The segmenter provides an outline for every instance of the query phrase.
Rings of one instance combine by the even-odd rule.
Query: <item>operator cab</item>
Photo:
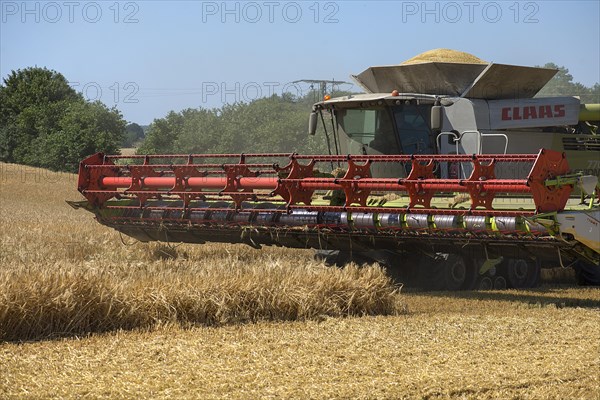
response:
[[[434,154],[435,150],[431,130],[428,124],[430,110],[430,106],[424,105],[417,105],[408,103],[389,107],[385,106],[367,109],[358,109],[354,108],[341,109],[336,112],[336,119],[339,132],[347,136],[346,146],[349,150],[360,145],[363,154]]]
[[[385,94],[379,94],[379,99],[372,95],[357,95],[344,97],[317,104],[316,108],[329,118],[332,118],[332,124],[327,124],[330,132],[335,127],[328,135],[334,143],[332,150],[339,154],[391,155],[406,154],[437,154],[435,135],[430,126],[431,116],[431,109],[436,100],[433,96],[410,95],[392,96]],[[388,165],[385,171],[373,172],[375,177],[398,176],[398,166]]]

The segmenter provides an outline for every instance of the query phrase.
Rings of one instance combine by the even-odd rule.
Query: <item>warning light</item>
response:
[[[325,101],[327,101],[331,99],[331,96],[329,95],[325,95],[324,98]]]

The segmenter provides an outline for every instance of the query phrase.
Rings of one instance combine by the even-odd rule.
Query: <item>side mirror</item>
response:
[[[316,111],[312,111],[310,114],[309,118],[308,133],[310,135],[315,135],[316,133],[317,126],[318,120],[318,116]]]
[[[430,122],[431,130],[434,131],[439,131],[441,130],[442,120],[442,107],[440,106],[432,106],[431,111],[431,117]]]

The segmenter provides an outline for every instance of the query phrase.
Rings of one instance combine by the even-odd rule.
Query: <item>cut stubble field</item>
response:
[[[600,398],[600,290],[562,285],[524,291],[433,293],[418,293],[399,290],[378,266],[334,269],[313,261],[310,250],[267,249],[257,250],[235,245],[164,245],[136,243],[97,223],[89,213],[73,210],[63,201],[77,199],[76,176],[0,163],[0,398],[449,398]]]

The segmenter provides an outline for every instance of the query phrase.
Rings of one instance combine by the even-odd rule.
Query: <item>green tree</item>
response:
[[[230,153],[253,152],[276,152],[323,153],[327,151],[325,139],[321,134],[314,137],[307,135],[308,116],[312,106],[311,95],[297,99],[285,94],[281,96],[274,95],[268,98],[257,99],[248,103],[227,104],[217,109],[188,109],[178,113],[172,111],[165,117],[154,121],[150,127],[145,140],[138,150],[138,154],[151,153]]]
[[[134,147],[136,144],[138,142],[144,138],[144,131],[142,127],[136,123],[131,123],[126,126],[126,132],[124,140],[121,147]]]
[[[183,153],[207,153],[226,152],[225,138],[223,132],[223,123],[216,110],[199,109],[197,110],[190,110],[185,120],[180,133],[174,143],[174,150]]]
[[[537,95],[536,97],[561,96],[579,96],[582,103],[600,103],[600,86],[597,82],[593,87],[590,88],[578,82],[573,82],[573,76],[570,74],[568,69],[563,66],[559,66],[553,63],[548,63],[543,66],[545,68],[557,69],[558,71],[554,77],[547,83]]]
[[[41,166],[56,170],[75,171],[78,163],[83,158],[98,151],[117,153],[125,131],[125,123],[117,109],[109,109],[100,102],[90,103],[68,85],[67,81],[61,73],[43,68],[33,67],[22,70],[12,71],[0,87],[0,161],[20,163],[35,166]]]
[[[101,151],[108,154],[118,154],[125,129],[125,122],[117,109],[109,109],[102,103],[98,101],[93,103],[87,102],[77,102],[71,103],[59,122],[58,129],[51,134],[38,137],[33,143],[32,152],[36,157],[36,165],[47,168],[54,169],[58,166],[63,166],[62,170],[71,171],[76,170],[80,160],[86,156]]]
[[[584,103],[596,103],[596,104],[600,103],[600,83],[596,83],[590,90],[591,94],[590,98],[585,100]]]
[[[174,145],[182,130],[183,124],[187,115],[191,115],[195,110],[187,109],[178,113],[171,111],[166,117],[154,120],[149,128],[144,141],[137,151],[140,154],[174,153]]]
[[[8,162],[15,162],[28,164],[32,163],[30,152],[32,141],[39,136],[48,135],[56,128],[60,117],[71,102],[84,100],[79,94],[69,86],[67,80],[59,73],[43,68],[28,68],[20,71],[12,71],[0,86],[0,160]]]

